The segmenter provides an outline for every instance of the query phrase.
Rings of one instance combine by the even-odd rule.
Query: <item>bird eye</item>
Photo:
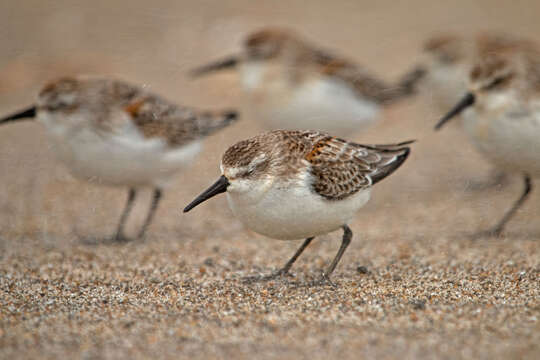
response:
[[[509,79],[509,76],[500,76],[496,78],[484,88],[487,90],[490,90],[498,87],[504,83]]]
[[[71,105],[65,102],[59,101],[57,102],[50,103],[45,106],[46,109],[50,111],[55,111],[67,108]]]
[[[441,64],[452,64],[456,62],[456,57],[449,54],[442,53],[438,58]]]

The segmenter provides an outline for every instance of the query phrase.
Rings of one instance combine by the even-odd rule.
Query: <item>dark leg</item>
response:
[[[126,204],[123,212],[120,219],[114,239],[116,241],[125,241],[126,239],[123,234],[124,226],[126,221],[133,206],[135,198],[136,198],[136,190],[132,188],[130,188],[128,194],[128,196]]]
[[[162,192],[160,188],[155,188],[154,191],[151,206],[145,221],[137,237],[139,239],[143,237],[147,229],[151,223],[155,214],[157,208],[160,200],[162,196]]]
[[[507,222],[515,215],[516,211],[520,208],[527,198],[530,193],[532,189],[532,184],[531,179],[529,175],[524,175],[524,182],[525,186],[523,192],[519,199],[515,202],[511,209],[505,214],[495,227],[479,234],[480,236],[484,235],[485,236],[500,236],[502,233]]]
[[[286,263],[284,267],[279,270],[279,271],[272,275],[270,276],[274,277],[283,275],[287,274],[290,269],[294,263],[301,254],[307,247],[314,238],[315,237],[309,237],[311,238],[307,238],[301,246],[296,252],[290,260]]]
[[[336,256],[330,265],[327,271],[323,274],[323,278],[327,280],[328,280],[330,276],[339,262],[344,253],[346,249],[349,245],[351,241],[352,237],[352,232],[348,226],[347,225],[343,225],[343,227],[342,227],[344,231],[341,245]]]

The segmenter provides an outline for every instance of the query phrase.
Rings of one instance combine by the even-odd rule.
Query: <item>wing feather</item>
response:
[[[371,74],[366,69],[347,60],[334,55],[328,52],[318,49],[314,49],[312,55],[315,61],[320,68],[321,73],[340,79],[351,86],[351,88],[362,97],[369,99],[377,103],[388,103],[397,100],[410,93],[410,89],[407,88],[407,84],[390,85]]]
[[[179,146],[206,136],[211,134],[220,129],[224,128],[237,118],[237,113],[234,111],[225,111],[213,112],[196,110],[192,108],[180,106],[168,101],[160,96],[144,91],[137,87],[119,81],[116,86],[131,89],[131,95],[123,105],[123,109],[132,119],[134,124],[144,136],[149,138],[158,137],[165,139],[169,145],[175,146]]]
[[[312,149],[305,158],[310,164],[310,170],[313,177],[312,187],[315,192],[327,199],[332,200],[344,199],[376,183],[392,173],[404,162],[411,150],[406,146],[412,142],[389,145],[361,145],[330,136],[324,136],[316,142]]]

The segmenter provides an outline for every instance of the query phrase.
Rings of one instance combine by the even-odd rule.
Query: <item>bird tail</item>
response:
[[[373,184],[377,183],[391,174],[399,168],[403,164],[410,154],[410,148],[406,146],[415,142],[415,140],[412,140],[394,144],[365,146],[378,151],[381,158],[381,166],[378,166],[376,171],[370,175]]]
[[[217,131],[226,127],[237,120],[239,116],[238,112],[233,110],[225,110],[227,111],[213,112],[205,112],[200,114],[197,120],[197,124],[199,129],[199,133],[204,136],[212,134]]]
[[[401,76],[395,85],[389,88],[386,92],[386,97],[384,102],[387,104],[391,103],[416,95],[418,89],[418,85],[422,80],[425,76],[427,72],[426,69],[421,66],[416,66],[408,72]]]

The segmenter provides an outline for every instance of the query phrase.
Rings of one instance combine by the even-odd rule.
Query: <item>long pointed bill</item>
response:
[[[233,68],[240,62],[239,58],[236,56],[230,56],[230,57],[199,67],[190,71],[190,76],[196,77],[210,73],[226,69]]]
[[[454,117],[460,114],[462,111],[471,106],[475,103],[475,98],[474,94],[469,92],[442,118],[435,126],[435,130],[439,130],[445,123]]]
[[[0,124],[3,124],[9,122],[23,119],[34,118],[36,117],[36,108],[37,107],[33,106],[29,108],[10,115],[4,118],[0,118]]]
[[[226,177],[222,175],[216,182],[184,208],[183,212],[185,213],[189,211],[199,204],[209,199],[218,194],[225,192],[230,183]]]

